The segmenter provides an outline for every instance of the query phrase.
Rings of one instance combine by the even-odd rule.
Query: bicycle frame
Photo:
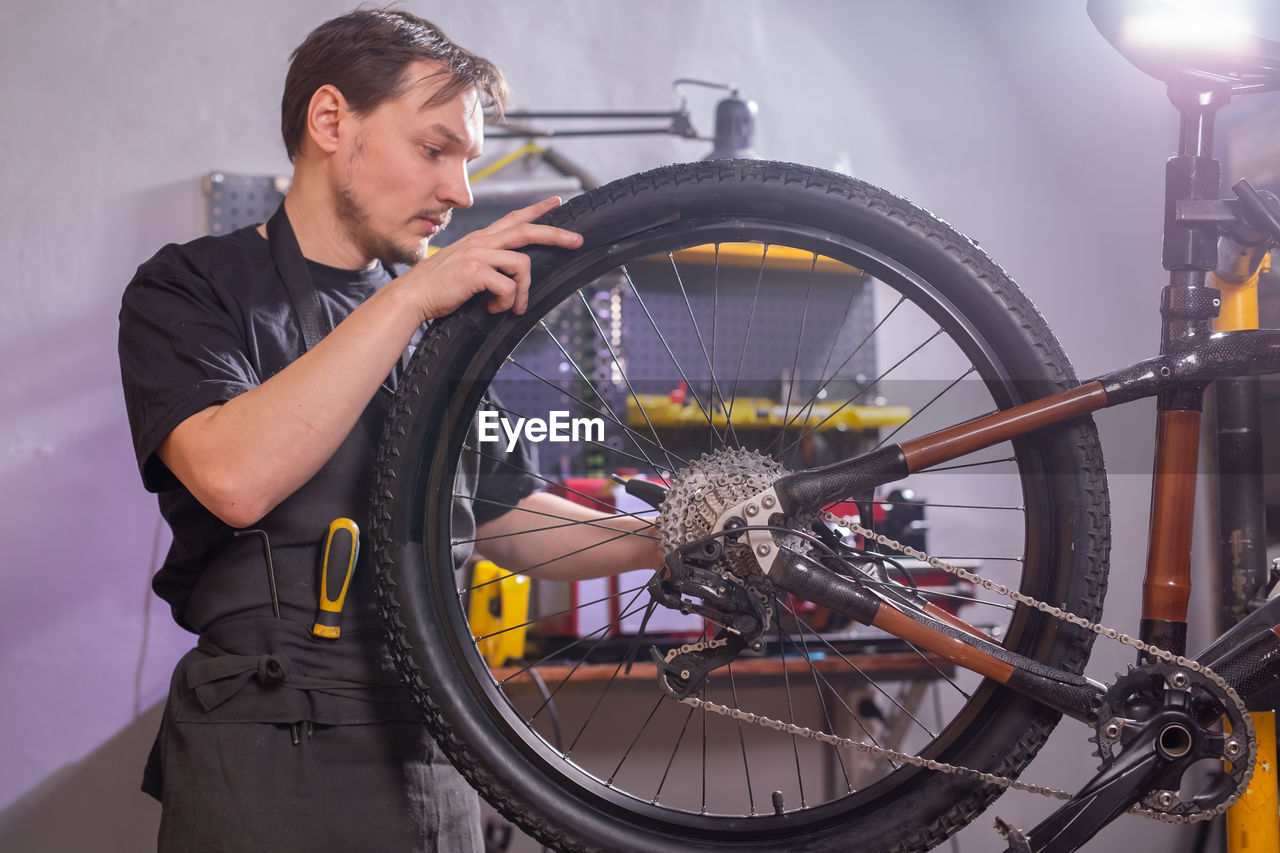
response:
[[[840,498],[879,486],[993,445],[1104,408],[1155,396],[1181,399],[1190,394],[1197,398],[1207,383],[1218,378],[1280,372],[1280,330],[1247,330],[1209,334],[1168,354],[1149,359],[1040,400],[980,418],[897,445],[887,445],[867,455],[781,478],[772,488],[781,510],[788,515],[810,513]],[[1151,515],[1151,537],[1143,599],[1143,641],[1161,645],[1178,654],[1185,654],[1185,625],[1190,592],[1190,535],[1194,497],[1179,478],[1195,477],[1200,421],[1199,409],[1162,408],[1158,414],[1155,473]],[[1014,677],[1021,669],[980,649],[975,659],[972,644],[958,650],[955,629],[977,635],[977,630],[950,621],[936,626],[907,625],[886,605],[880,613],[868,612],[868,601],[850,602],[848,594],[822,588],[821,580],[780,558],[770,567],[770,578],[788,590],[896,634],[912,633],[907,639],[982,674],[993,677],[1044,702],[1043,681]],[[1060,702],[1054,707],[1080,719],[1091,719],[1078,711],[1089,688],[1074,689],[1072,701]],[[1272,665],[1258,686],[1280,675],[1279,655],[1267,659]],[[1079,679],[1061,672],[1054,674],[1063,683]],[[1280,636],[1275,637],[1276,652],[1280,652]]]
[[[1239,201],[1219,201],[1221,167],[1212,154],[1214,114],[1230,97],[1230,88],[1198,91],[1170,86],[1170,98],[1181,113],[1179,153],[1168,162],[1164,262],[1171,278],[1161,297],[1162,337],[1159,355],[1096,378],[1077,387],[850,459],[782,477],[768,489],[721,514],[716,530],[726,530],[726,522],[779,511],[789,518],[809,516],[826,506],[999,443],[1110,407],[1155,396],[1158,402],[1147,565],[1143,584],[1140,641],[1185,656],[1187,615],[1191,591],[1190,552],[1203,391],[1213,380],[1280,373],[1280,329],[1252,329],[1212,332],[1212,321],[1219,313],[1221,292],[1208,285],[1208,274],[1218,268],[1218,240],[1224,225],[1242,225],[1259,233],[1280,234],[1280,222],[1246,183],[1236,185]],[[775,547],[769,527],[743,527],[757,560],[776,586],[894,635],[1086,723],[1095,724],[1103,686],[1009,652],[974,627],[932,606],[907,606],[896,592],[875,589]],[[1076,798],[1033,832],[1035,850],[1072,849],[1148,791],[1156,763],[1154,742],[1144,741],[1145,754],[1121,758],[1132,766],[1103,770]],[[1280,599],[1274,599],[1203,650],[1196,661],[1221,675],[1247,704],[1280,678]],[[1013,849],[1032,851],[1028,836],[1012,833]],[[1099,807],[1102,790],[1123,803]]]

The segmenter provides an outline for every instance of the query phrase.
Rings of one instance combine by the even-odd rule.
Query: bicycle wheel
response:
[[[503,813],[558,850],[923,850],[939,842],[978,814],[1001,791],[962,775],[925,770],[687,707],[658,691],[646,646],[670,649],[708,635],[702,622],[655,614],[638,644],[646,574],[574,588],[539,580],[527,658],[505,668],[487,664],[466,607],[477,586],[459,567],[468,550],[485,547],[462,521],[476,497],[455,488],[462,460],[488,456],[473,427],[483,405],[513,421],[561,409],[602,419],[605,439],[541,445],[540,476],[571,496],[599,485],[595,476],[622,466],[667,483],[756,466],[761,477],[832,461],[1076,384],[1071,367],[1038,313],[997,265],[951,227],[895,196],[847,177],[799,166],[755,161],[722,161],[668,167],[628,178],[571,200],[546,219],[586,236],[578,252],[530,248],[534,284],[527,314],[494,316],[473,304],[431,328],[401,383],[381,447],[373,516],[379,596],[394,655],[434,733],[465,776]],[[807,603],[774,597],[767,648],[712,672],[698,695],[725,706],[1002,776],[1017,776],[1040,747],[1058,717],[1037,704]],[[927,540],[925,550],[1095,620],[1102,608],[1109,534],[1105,480],[1094,424],[1086,418],[990,449],[973,460],[914,475],[893,495],[861,496],[861,518]],[[1084,667],[1093,636],[922,571],[897,557],[887,568],[1024,655],[1076,673]]]

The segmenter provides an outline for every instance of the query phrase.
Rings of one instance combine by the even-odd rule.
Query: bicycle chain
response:
[[[826,512],[821,515],[824,521],[839,524],[868,539],[1021,604],[1032,607],[1051,616],[1206,677],[1224,692],[1233,703],[1244,723],[1248,750],[1246,770],[1234,793],[1215,808],[1179,815],[1133,806],[1129,813],[1169,823],[1190,823],[1206,820],[1226,811],[1244,792],[1253,773],[1257,753],[1256,732],[1247,708],[1236,692],[1222,677],[1198,662],[1173,653],[1049,604],[931,556],[862,526],[858,522]],[[728,718],[839,747],[854,749],[920,768],[955,775],[969,776],[988,784],[1069,801],[1073,795],[1060,789],[1042,786],[917,756],[793,724],[694,697],[687,697],[678,701]],[[668,662],[678,654],[718,647],[726,642],[722,639],[689,644],[671,650],[665,658]]]

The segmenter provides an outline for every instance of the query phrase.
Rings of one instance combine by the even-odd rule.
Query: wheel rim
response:
[[[560,782],[575,790],[580,797],[599,803],[605,811],[625,811],[649,821],[662,822],[694,832],[723,833],[727,831],[743,835],[785,831],[792,834],[797,830],[795,810],[804,804],[804,821],[808,826],[819,828],[826,824],[846,819],[850,813],[873,808],[912,784],[917,772],[908,768],[895,773],[881,774],[878,781],[874,777],[866,783],[850,779],[851,770],[846,759],[841,757],[829,758],[828,763],[834,762],[834,769],[829,772],[838,780],[830,788],[837,793],[833,798],[813,794],[817,786],[813,783],[805,784],[806,771],[798,769],[789,770],[785,780],[778,779],[776,775],[765,778],[759,769],[753,776],[751,756],[756,746],[741,748],[746,757],[737,758],[737,776],[723,767],[713,768],[709,775],[705,763],[702,770],[702,777],[712,776],[705,787],[722,787],[727,779],[740,791],[734,800],[738,805],[725,807],[718,795],[699,792],[692,802],[684,793],[678,797],[669,793],[668,781],[673,773],[687,776],[687,769],[680,764],[688,759],[681,751],[693,748],[690,744],[722,744],[714,738],[731,741],[739,734],[734,725],[725,736],[724,730],[717,735],[700,735],[697,728],[706,726],[723,727],[730,724],[718,720],[698,719],[699,714],[680,708],[676,716],[670,717],[661,700],[654,702],[654,710],[634,740],[638,743],[645,736],[643,731],[653,724],[656,730],[664,732],[663,738],[668,742],[667,752],[669,756],[660,776],[638,782],[640,774],[635,775],[636,782],[623,769],[637,748],[633,745],[625,748],[616,763],[600,757],[583,758],[584,754],[593,753],[581,744],[591,726],[599,724],[590,720],[574,735],[562,734],[562,739],[575,741],[570,745],[562,742],[563,750],[553,746],[556,739],[545,708],[548,704],[539,697],[529,700],[530,691],[521,688],[518,696],[514,681],[499,682],[479,653],[475,643],[469,641],[471,627],[463,607],[457,604],[457,597],[452,594],[452,570],[441,569],[433,573],[431,581],[439,586],[437,618],[445,619],[452,628],[452,634],[460,640],[455,652],[463,657],[469,677],[469,688],[485,709],[492,722],[505,732],[519,751],[553,775],[559,775]],[[926,331],[923,339],[918,336],[910,339],[886,338],[889,342],[878,348],[874,354],[876,359],[897,370],[900,363],[893,351],[905,343],[905,355],[916,360],[915,364],[919,364],[918,358],[924,347],[934,345],[935,341],[956,335],[959,340],[953,342],[951,357],[961,356],[968,362],[967,370],[954,370],[933,380],[921,378],[905,380],[921,384],[909,391],[909,395],[920,401],[909,407],[912,413],[903,430],[888,427],[882,431],[882,439],[898,441],[927,430],[934,419],[923,416],[931,410],[940,422],[948,422],[958,419],[953,405],[944,409],[939,401],[953,402],[959,394],[955,389],[962,389],[967,393],[979,385],[987,395],[986,408],[1007,406],[1013,399],[1014,392],[1009,383],[1008,371],[992,352],[990,346],[978,337],[970,325],[961,318],[953,306],[930,286],[917,278],[909,271],[867,247],[827,234],[815,234],[805,229],[769,221],[737,222],[712,226],[684,223],[675,228],[656,230],[624,242],[612,245],[609,250],[609,260],[602,257],[602,253],[584,253],[581,259],[571,267],[567,267],[548,285],[554,290],[575,294],[579,293],[584,279],[595,280],[603,267],[613,267],[615,261],[620,261],[628,270],[619,286],[640,294],[635,300],[632,312],[636,310],[635,306],[642,306],[636,322],[648,324],[653,323],[661,329],[661,324],[651,319],[654,309],[648,307],[647,293],[652,285],[646,283],[647,275],[641,276],[633,269],[637,264],[636,258],[648,257],[655,246],[663,246],[673,253],[665,256],[667,263],[674,271],[680,289],[685,289],[684,276],[680,275],[681,267],[687,260],[675,258],[674,252],[696,245],[711,245],[713,255],[718,261],[725,245],[730,242],[744,242],[744,232],[748,232],[766,248],[761,254],[760,269],[771,276],[775,272],[770,255],[776,258],[779,246],[810,253],[812,268],[806,273],[801,268],[801,278],[807,280],[806,287],[807,294],[800,310],[802,317],[793,366],[801,360],[799,348],[806,345],[806,334],[813,335],[814,326],[809,326],[810,311],[815,303],[811,300],[812,283],[820,264],[825,265],[827,260],[844,265],[847,272],[836,271],[829,274],[838,278],[842,275],[860,280],[859,289],[893,291],[896,295],[907,294],[917,302],[892,302],[896,306],[873,304],[881,297],[872,295],[872,325],[878,335],[892,335],[892,330],[909,328],[918,321],[904,316],[902,312],[908,306],[914,308],[918,315],[937,325],[937,332]],[[937,697],[944,703],[956,704],[955,696],[967,697],[959,703],[969,702],[967,709],[957,712],[942,711],[943,723],[932,725],[918,718],[925,712],[916,713],[911,706],[921,704],[918,698],[908,702],[885,698],[886,690],[881,691],[880,704],[888,708],[895,715],[905,715],[910,718],[908,726],[916,726],[925,733],[923,744],[909,733],[903,743],[904,750],[944,758],[953,752],[962,738],[971,732],[971,727],[979,723],[976,719],[981,711],[988,710],[1005,699],[996,696],[987,688],[981,687],[976,680],[960,675],[940,680],[945,684],[952,681],[955,693],[949,701],[946,697]],[[506,358],[508,347],[505,342],[522,336],[527,341],[535,335],[540,335],[548,339],[554,337],[553,331],[536,323],[534,315],[519,321],[512,320],[501,335],[496,335],[484,344],[480,356],[473,360],[473,371],[463,379],[462,386],[468,390],[455,398],[447,416],[448,423],[454,426],[469,422],[475,406],[490,378],[496,378],[496,384],[501,385],[507,374],[518,370],[522,376],[536,372],[528,369],[528,365],[520,366],[519,347],[515,350],[517,358],[515,363],[507,363],[499,370],[495,370]],[[1017,501],[992,501],[985,511],[993,515],[1006,514],[1006,518],[1015,518],[1014,523],[1002,522],[1004,527],[1028,530],[1028,519],[1040,518],[1045,514],[1039,504],[1044,499],[1035,488],[1022,489],[1025,484],[1032,481],[1040,471],[1025,469],[1028,464],[1035,465],[1031,456],[1021,460],[1022,471],[1016,463],[1001,463],[1010,472],[1004,475],[988,473],[981,475],[993,479],[983,482],[988,491],[997,492],[1008,487],[1007,481],[993,488],[995,478],[1014,482],[1022,493]],[[860,662],[830,643],[818,639],[816,629],[811,630],[800,616],[794,621],[792,638],[780,637],[777,642],[784,652],[811,659],[818,650],[828,659],[843,658],[841,663],[847,665]],[[628,451],[635,468],[647,466],[651,468],[678,467],[686,460],[686,456],[671,451],[670,461],[656,458],[652,448],[644,445],[654,443],[640,437],[643,433],[640,427],[625,427],[620,423],[615,424],[632,446],[628,447],[624,440],[624,450]],[[829,706],[835,691],[827,674],[814,674],[819,668],[815,665],[806,672],[782,675],[782,692],[787,695],[793,712],[798,688],[795,682],[801,678],[808,679],[806,690],[809,694],[826,695]],[[932,499],[928,510],[935,516],[940,512],[955,512],[972,511],[981,505],[972,498],[958,499],[938,499],[935,495],[947,493],[956,486],[946,485],[926,485],[923,490],[931,492],[925,496]],[[450,510],[444,501],[436,502],[426,518],[426,541],[444,542],[450,539],[449,521]],[[436,494],[440,484],[453,482],[454,473],[453,454],[461,440],[457,438],[447,453],[438,455],[439,462],[432,468],[428,494]],[[722,344],[721,334],[726,334],[724,325],[717,325],[716,330],[709,334],[714,339],[708,348],[706,329],[694,328],[695,332],[703,337],[699,356],[719,369]],[[669,383],[684,381],[695,395],[702,376],[685,362],[676,367],[677,362],[687,361],[678,352],[668,367],[675,368],[665,379]],[[828,380],[839,374],[839,368],[827,374],[828,367],[849,361],[834,349],[826,354],[818,353],[819,360],[825,363],[817,378],[817,384],[826,386],[832,392],[840,383]],[[978,554],[987,563],[993,563],[994,559],[1011,560],[1014,554],[1020,554],[1028,548],[1041,547],[1035,542],[1036,536],[1024,533],[1018,539],[1015,552]],[[724,408],[732,408],[740,398],[736,390],[727,392],[708,385],[698,401],[694,405],[705,407],[709,399],[716,397],[732,399],[736,402]],[[638,372],[633,369],[629,371],[632,386],[626,389],[625,395],[634,399],[644,393],[633,387],[649,382],[662,382],[665,378],[660,376],[634,375]],[[790,749],[793,754],[790,762],[798,767],[815,761],[808,744],[796,744]],[[890,382],[890,371],[877,369],[869,385],[862,380],[854,379],[855,389],[860,384],[871,390],[878,390]],[[839,728],[840,721],[834,718],[830,709],[822,711],[818,726],[811,720],[801,724],[828,730]],[[729,695],[735,694],[740,690],[748,693],[748,688],[739,686],[736,678],[718,673],[712,676],[712,684],[727,682]],[[789,814],[785,817],[772,816],[771,790],[783,790],[784,811]],[[1000,617],[1003,627],[1016,633],[1028,631],[1025,617],[1019,616],[1016,622],[1005,615]],[[839,714],[848,713],[850,719],[858,719],[858,726],[865,726],[868,715],[855,714],[850,702],[846,700],[840,703]],[[938,548],[930,546],[930,552],[946,557],[972,557],[973,553],[952,553],[950,548]],[[604,339],[610,332],[603,327],[588,323],[584,328],[590,334]],[[797,382],[792,382],[790,393],[801,395],[789,405],[809,403],[809,394],[796,391]],[[738,817],[754,812],[758,814],[745,828],[739,825],[741,821],[724,817],[729,814]],[[718,432],[721,441],[741,441],[743,437],[726,429]],[[625,367],[627,356],[615,351],[609,356],[615,363],[612,367]],[[741,378],[743,359],[739,357],[735,366],[737,375],[733,388],[742,388]],[[583,370],[581,365],[570,364],[568,369],[573,375],[591,374],[590,370]],[[601,407],[599,414],[614,415],[614,422],[624,420],[611,407]],[[684,292],[683,305],[677,305],[682,310],[692,306],[697,301]],[[770,716],[787,719],[788,709],[774,709]],[[987,380],[988,384],[973,382],[965,384],[964,379],[977,376]],[[549,297],[541,304],[561,304],[560,294],[553,298]],[[620,594],[626,597],[637,596],[637,589],[630,587]],[[723,264],[716,264],[714,274],[719,288],[718,278],[723,271]],[[601,702],[612,701],[608,693],[613,687],[605,687]],[[710,436],[718,433],[713,424],[702,431]],[[908,684],[908,680],[890,682],[890,686],[895,688]],[[533,380],[526,377],[523,381],[541,381],[543,385],[554,384],[543,381],[549,378],[544,376]],[[587,311],[591,310],[591,299],[579,300]],[[571,671],[570,685],[583,670]],[[847,793],[846,779],[857,789],[852,793]],[[462,430],[447,429],[446,434],[458,436]],[[722,308],[714,301],[724,294],[717,293],[713,298],[714,309]],[[659,434],[661,427],[652,429],[651,439]],[[532,727],[522,722],[531,716],[533,720]],[[562,750],[570,753],[568,761],[561,757]],[[785,759],[788,745],[784,743],[781,753]],[[756,732],[741,735],[745,738],[755,738]],[[572,395],[578,401],[585,399],[583,394]],[[741,705],[747,710],[753,710],[745,700]],[[572,652],[572,648],[566,650],[561,642],[560,652]],[[760,282],[755,282],[756,295],[759,295]],[[509,408],[513,408],[505,396],[502,401]],[[656,690],[650,689],[653,700],[657,699]],[[658,266],[662,266],[663,254],[659,254]],[[671,344],[667,340],[663,349],[671,349]],[[992,464],[988,472],[1002,466]],[[966,605],[971,609],[988,605]],[[791,431],[793,438],[792,445],[797,431],[794,427]],[[972,618],[972,614],[962,611],[961,615]],[[812,382],[814,377],[797,377]],[[843,329],[846,321],[843,317],[839,324]],[[734,704],[722,698],[717,698],[725,704]],[[858,768],[855,774],[865,772],[865,768]],[[1008,457],[1009,445],[1002,448]],[[926,694],[925,700],[932,701],[934,697]],[[688,236],[677,236],[678,232],[687,232]],[[1001,582],[1008,582],[1009,578],[1000,576]],[[749,785],[743,783],[745,778],[751,778]],[[596,716],[591,719],[598,721],[605,717]],[[854,349],[865,345],[855,342]],[[830,748],[820,748],[819,752],[824,753]],[[768,317],[770,323],[776,322],[776,318]],[[981,414],[980,409],[967,414]],[[998,451],[991,458],[1001,458]],[[753,322],[748,322],[745,328],[750,329]],[[770,713],[757,707],[757,712]],[[933,361],[946,362],[945,357]],[[717,314],[719,310],[712,310],[711,315]],[[551,312],[539,311],[543,316]],[[970,536],[966,541],[974,541],[974,537]],[[926,388],[931,380],[934,386]],[[779,738],[785,736],[767,733]],[[841,376],[841,383],[848,379]],[[1013,586],[1019,585],[1015,578]],[[560,691],[569,689],[561,686]],[[615,375],[618,370],[610,370]],[[551,654],[557,653],[554,647]],[[917,347],[920,340],[925,341]],[[610,680],[608,684],[618,683]],[[746,337],[751,338],[748,330]],[[752,284],[746,290],[751,291]]]

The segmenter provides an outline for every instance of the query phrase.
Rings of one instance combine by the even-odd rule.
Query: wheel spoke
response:
[[[848,713],[850,717],[862,730],[869,742],[876,746],[881,746],[872,732],[865,726],[860,717],[847,705],[841,693],[831,682],[827,675],[811,665],[810,669],[814,676],[826,687],[827,691],[841,703]],[[802,635],[806,632],[813,634],[814,638],[829,646],[831,645],[806,622],[788,605],[788,609],[792,614],[801,630]],[[869,684],[873,685],[877,689],[881,689],[865,673],[855,667],[855,671]]]
[[[667,762],[658,786],[651,801],[655,806],[659,801],[662,789],[665,784],[681,744],[688,729],[689,722],[690,722],[696,709],[690,706],[685,719]]]
[[[533,472],[516,465],[505,458],[498,457],[464,444],[462,449],[467,452],[475,453],[478,457],[491,460],[518,473],[526,474],[540,482],[562,489],[568,493],[584,499],[589,507],[605,509],[613,509],[606,504],[602,504],[596,497],[566,486],[542,474]],[[514,509],[516,505],[504,504],[496,501],[488,500],[490,504],[507,506]],[[635,513],[623,513],[633,517],[640,517]],[[533,511],[523,510],[527,512]]]
[[[791,368],[787,378],[785,398],[781,409],[782,413],[783,425],[776,439],[778,446],[784,446],[786,433],[790,421],[788,420],[800,357],[805,337],[805,331],[813,288],[818,255],[814,252],[809,272],[796,345]],[[774,446],[771,441],[770,447]]]
[[[563,389],[553,381],[542,376],[516,360],[510,359],[507,363],[523,371],[556,391],[577,402],[585,408],[614,423],[635,439],[639,450],[641,441],[665,453],[665,449],[660,440],[653,440],[635,431],[626,422],[616,419],[611,413],[607,414],[593,408],[585,401]],[[518,414],[499,407],[494,407],[514,414]],[[684,461],[677,459],[681,464],[688,464]],[[669,465],[672,460],[668,459]]]
[[[738,734],[749,806],[749,814],[753,816],[757,814],[754,804],[754,798],[751,780],[750,767],[743,728],[742,720],[735,720]],[[737,690],[731,663],[726,668],[729,677],[733,708],[740,708]]]
[[[606,786],[612,786],[619,772],[639,742],[641,737],[665,700],[666,696],[660,695],[650,711],[644,723],[639,729],[606,782]]]
[[[534,619],[515,625],[508,626],[496,631],[474,637],[477,643],[481,641],[507,633],[511,631],[531,627],[543,622],[561,617],[595,605],[616,599],[645,589],[647,584],[604,596],[595,600],[576,605],[551,613],[541,615]]]
[[[753,293],[748,314],[746,328],[743,335],[742,346],[739,356],[727,412],[727,420],[732,423],[733,417],[733,412],[750,337],[751,330],[754,322],[769,246],[767,242],[763,247],[760,264],[757,274]]]
[[[506,684],[524,674],[530,667],[542,665],[557,659],[563,659],[568,651],[599,634],[599,639],[587,649],[587,653],[580,658],[579,664],[588,657],[590,652],[595,650],[607,635],[610,630],[615,627],[627,616],[640,612],[643,608],[634,608],[634,597],[631,603],[613,621],[546,654],[536,661],[519,668],[514,672],[506,676],[497,682],[499,686]]]
[[[707,814],[707,749],[708,745],[707,728],[707,718],[708,712],[704,706],[700,715],[701,727],[701,769],[700,814]],[[705,702],[707,687],[705,682],[700,692],[700,696]]]
[[[690,380],[645,303],[628,270],[625,266],[621,269],[636,301],[642,310],[671,361],[679,377],[713,433],[716,432],[712,414],[702,402],[697,393],[694,385]]]
[[[578,296],[586,307],[588,315],[602,342],[610,354],[611,359],[627,387],[628,391],[649,428],[655,444],[667,457],[667,462],[673,472],[682,466],[674,464],[629,378],[626,370],[592,310],[584,295],[579,291]],[[685,460],[679,460],[683,466],[688,464]]]
[[[923,651],[913,644],[907,643],[908,647],[930,668],[937,677],[947,682],[962,696],[966,699],[971,698],[970,694],[961,687]],[[1003,608],[1004,606],[997,603],[985,602],[977,599],[955,596],[946,597],[957,598],[968,603],[991,603]],[[804,628],[809,627],[797,616],[797,622],[801,624],[803,637]],[[939,593],[929,592],[928,595],[937,595]]]
[[[865,671],[858,666],[828,640],[816,631],[797,615],[797,622],[802,625],[823,643],[829,651],[833,653],[846,663],[846,665],[860,676],[900,710],[906,714],[932,737],[937,738],[937,733],[932,731],[914,716],[893,697],[880,687],[877,681],[869,677]]]
[[[598,694],[592,707],[586,715],[574,738],[565,754],[566,759],[572,754],[582,736],[595,717],[606,696],[608,695],[625,663],[619,661],[611,674],[604,687]]]
[[[799,446],[802,441],[832,419],[837,414],[853,403],[852,401],[884,379],[900,366],[922,350],[931,342],[943,334],[943,330],[939,327],[934,333],[873,380],[862,386],[843,403],[816,424],[802,431],[800,436],[780,451],[778,455],[785,455],[790,450]]]
[[[657,471],[659,466],[650,459],[638,441],[642,440],[647,443],[651,443],[649,439],[633,431],[626,422],[617,416],[575,359],[564,347],[551,331],[544,320],[540,320],[539,325],[546,333],[549,338],[588,387],[596,391],[596,395],[605,409],[608,419],[620,426],[637,440],[637,450],[644,456],[644,460],[652,470]],[[572,394],[565,394],[576,400]]]
[[[781,624],[776,622],[775,629],[778,640],[780,653],[783,657],[782,674],[787,707],[788,721],[794,725],[796,721],[788,667],[785,664],[785,645],[790,639],[788,632],[783,631]],[[806,808],[807,804],[804,793],[804,785],[797,739],[794,733],[790,738],[794,757],[798,788],[801,800],[801,808]],[[778,607],[778,599],[775,595],[771,600],[776,614]]]
[[[718,381],[711,354],[708,350],[694,312],[690,298],[673,253],[668,253],[668,257],[691,322],[694,334],[707,366],[711,384],[711,395],[710,408],[714,412],[715,400],[718,396],[723,403],[724,397]],[[722,447],[731,443],[739,447],[743,446],[734,430],[732,419],[727,417],[725,435],[717,434],[712,423],[712,431]],[[711,345],[714,351],[714,338]],[[716,449],[714,443],[711,449]],[[729,435],[733,436],[730,442]]]
[[[834,336],[823,367],[819,372],[819,381],[817,386],[800,407],[798,412],[792,417],[789,410],[784,411],[784,429],[797,421],[803,422],[807,420],[820,395],[839,373],[876,335],[906,301],[905,297],[901,297],[886,314],[863,338],[839,366],[828,375],[827,371],[834,353],[838,337]],[[841,323],[841,329],[847,321],[857,294],[859,284],[866,281],[868,277],[864,274],[855,285],[843,319]],[[780,449],[776,455],[783,456],[792,445],[784,446],[779,442]]]
[[[467,539],[453,539],[453,545],[472,544],[494,541],[505,538],[531,533],[585,526],[590,526],[613,530],[597,521],[586,519],[565,519],[562,523],[533,528],[525,528],[516,533],[495,534]],[[518,509],[518,505],[511,505],[496,501],[472,498],[474,500],[512,509]],[[555,518],[564,518],[553,514],[526,509],[520,511]],[[628,531],[636,535],[656,540],[657,536],[634,531]],[[638,517],[633,514],[621,513],[622,517]],[[656,526],[650,523],[650,529]]]
[[[719,309],[720,259],[721,243],[714,243],[712,291],[711,336],[711,376],[719,376],[716,366],[717,323],[720,315]],[[728,409],[722,389],[718,389],[718,382],[714,393],[719,396],[721,408],[726,412],[726,420],[731,423],[732,419],[727,416]],[[715,450],[716,446],[713,441],[709,450]]]
[[[926,501],[900,500],[892,500],[882,499],[870,501],[872,505],[893,506],[913,506],[926,507],[932,510],[940,509],[991,510],[1011,511],[1025,513],[1026,509],[1024,506],[985,504],[962,504]]]
[[[946,466],[932,467],[923,469],[917,472],[913,472],[913,476],[959,470],[976,468],[1004,463],[1016,462],[1016,457],[1005,457],[1001,458]]]
[[[900,432],[944,395],[975,371],[975,367],[971,366],[966,371],[954,380],[935,396],[914,411],[904,422],[900,424],[891,432],[877,443],[876,448],[880,448],[889,442]]]
[[[826,727],[826,731],[834,733],[836,728],[830,712],[830,708],[823,693],[823,682],[817,669],[811,656],[803,625],[800,625],[800,639],[798,647],[793,636],[787,635],[793,646],[797,646],[799,652],[807,664],[814,683],[815,693],[824,717]],[[831,752],[838,764],[845,783],[845,787],[848,793],[853,793],[853,788],[841,749],[834,745],[830,745]],[[794,607],[788,602],[785,607],[794,617],[796,613]],[[785,655],[785,648],[779,650]],[[831,685],[827,682],[829,690]]]

